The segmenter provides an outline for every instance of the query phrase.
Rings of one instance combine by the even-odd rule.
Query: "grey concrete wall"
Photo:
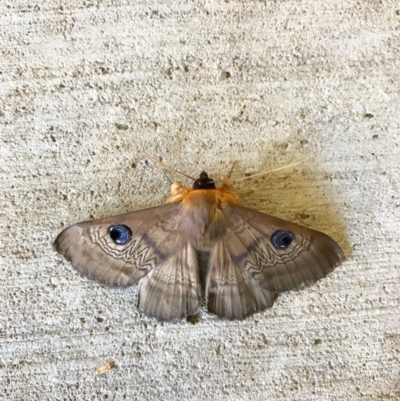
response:
[[[397,1],[287,1],[281,2],[241,1],[103,1],[33,2],[21,0],[0,3],[0,160],[0,258],[0,397],[5,400],[333,400],[400,400],[400,338],[399,309],[400,279],[399,119],[400,99],[400,7]],[[137,288],[125,290],[108,289],[80,277],[73,268],[52,250],[51,244],[58,232],[69,224],[160,204],[168,197],[171,182],[182,177],[164,170],[133,150],[136,146],[160,157],[167,164],[192,176],[205,169],[215,177],[227,172],[236,160],[234,178],[278,167],[306,159],[301,165],[236,185],[242,204],[328,233],[342,245],[349,260],[317,285],[280,296],[273,308],[241,322],[224,322],[202,312],[199,323],[161,324],[141,316],[136,309]],[[117,367],[100,377],[94,374],[95,369],[111,359]]]

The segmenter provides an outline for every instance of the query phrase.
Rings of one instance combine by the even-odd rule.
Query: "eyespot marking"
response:
[[[287,249],[294,239],[294,235],[291,231],[279,230],[278,229],[271,237],[271,241],[275,248],[280,249]]]
[[[123,245],[127,243],[131,237],[132,235],[130,228],[124,225],[113,225],[108,228],[108,232],[111,238],[115,244],[119,245]]]

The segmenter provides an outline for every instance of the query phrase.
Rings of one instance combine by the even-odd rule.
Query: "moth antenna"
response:
[[[171,167],[166,165],[158,160],[153,156],[148,153],[147,152],[135,147],[133,148],[139,153],[141,153],[145,155],[152,160],[163,167],[174,172],[192,180],[195,181],[196,179],[181,172]]]
[[[227,177],[230,179],[230,177],[237,162],[238,161],[235,161],[232,166],[230,171]]]
[[[260,176],[274,172],[275,172],[288,168],[292,167],[304,162],[305,161],[309,159],[307,158],[300,161],[281,167],[263,172],[250,176],[237,179],[231,180],[231,182],[236,182],[245,180]],[[218,182],[224,182],[222,181],[215,181]]]

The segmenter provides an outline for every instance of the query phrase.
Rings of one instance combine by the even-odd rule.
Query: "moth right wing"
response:
[[[329,236],[321,232],[250,209],[237,205],[229,205],[224,210],[224,214],[230,223],[225,242],[227,243],[231,254],[240,265],[265,288],[279,293],[313,283],[325,276],[332,271],[345,260],[344,253],[338,244]]]
[[[207,305],[209,312],[214,313],[223,318],[240,319],[271,306],[277,294],[316,281],[330,272],[344,260],[344,255],[340,247],[333,239],[322,233],[249,209],[236,205],[229,205],[217,211],[210,229],[210,233],[219,233],[214,236],[215,243],[211,251],[206,285]],[[278,244],[278,248],[273,245],[273,238],[283,232],[284,240],[288,239],[288,243]]]
[[[259,282],[252,277],[235,259],[232,255],[226,243],[222,241],[217,241],[210,254],[209,267],[206,283],[206,287],[207,307],[208,311],[217,315],[222,318],[231,319],[241,319],[272,306],[277,294],[262,287]]]

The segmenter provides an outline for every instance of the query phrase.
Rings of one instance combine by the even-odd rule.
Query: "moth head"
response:
[[[202,171],[199,178],[195,180],[193,186],[193,190],[202,189],[215,189],[215,183],[213,179],[209,178],[207,173],[203,171]]]

